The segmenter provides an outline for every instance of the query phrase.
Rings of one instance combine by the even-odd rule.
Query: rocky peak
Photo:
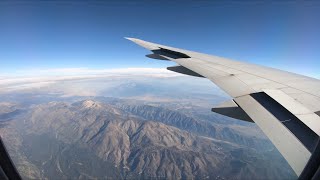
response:
[[[100,108],[101,106],[102,105],[98,102],[91,100],[86,100],[82,102],[82,107],[85,108]]]

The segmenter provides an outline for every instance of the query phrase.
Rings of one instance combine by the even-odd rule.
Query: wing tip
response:
[[[159,49],[159,47],[160,45],[145,41],[140,39],[128,37],[124,37],[124,38],[133,42],[138,45],[143,47],[149,50],[158,49]]]
[[[129,37],[123,37],[126,39],[130,41],[135,42],[139,40],[140,39]]]
[[[143,45],[142,44],[143,41],[139,39],[130,37],[123,37],[126,39],[139,45]]]
[[[132,40],[134,38],[128,37],[123,37],[128,40]]]

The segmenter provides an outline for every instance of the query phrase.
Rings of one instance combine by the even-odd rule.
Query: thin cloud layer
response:
[[[108,69],[100,69],[80,68],[59,68],[55,69],[36,69],[30,70],[18,71],[18,74],[22,75],[33,76],[45,75],[48,76],[53,76],[60,75],[58,76],[65,75],[63,76],[72,75],[84,75],[103,74],[115,73],[128,74],[151,74],[149,73],[157,74],[161,73],[162,74],[172,74],[172,72],[167,70],[164,68],[128,68]]]
[[[78,68],[63,68],[61,69],[49,69],[43,70],[25,71],[21,71],[15,76],[8,76],[0,78],[0,92],[6,92],[10,91],[26,89],[43,87],[57,82],[66,81],[88,79],[102,78],[111,77],[131,77],[133,76],[166,78],[171,77],[184,76],[184,75],[172,72],[167,70],[163,68],[133,68],[111,69],[100,69]]]

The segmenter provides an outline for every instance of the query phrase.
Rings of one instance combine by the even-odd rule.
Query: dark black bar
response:
[[[1,137],[0,138],[0,165],[2,170],[5,174],[8,179],[13,180],[21,180],[21,178],[14,165],[5,147]]]
[[[320,141],[319,139],[317,145],[310,158],[308,162],[303,171],[299,177],[299,180],[308,180],[312,179],[316,180],[320,179],[319,169],[320,167]]]

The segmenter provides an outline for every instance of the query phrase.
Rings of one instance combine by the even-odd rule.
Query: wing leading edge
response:
[[[176,48],[153,43],[133,38],[126,38],[137,44],[153,52],[153,55],[148,55],[155,59],[175,61],[179,66],[169,67],[166,69],[176,72],[194,76],[207,78],[217,85],[232,97],[233,101],[211,109],[217,113],[247,121],[252,121],[256,123],[274,144],[298,176],[302,173],[312,154],[318,148],[318,144],[320,133],[320,80],[288,72],[252,64],[235,61],[219,57]]]

